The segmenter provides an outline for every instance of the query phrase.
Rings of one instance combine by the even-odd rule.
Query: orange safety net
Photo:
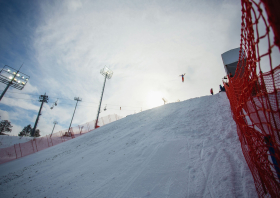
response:
[[[12,146],[5,148],[0,149],[0,164],[17,159],[45,149],[56,145],[72,139],[89,132],[95,129],[94,127],[95,125],[95,120],[75,127],[71,127],[69,132],[68,133],[68,129],[63,130],[52,134],[37,138],[35,138],[27,142],[23,143],[16,144]],[[113,115],[109,115],[98,119],[98,125],[101,126],[108,124],[117,120],[121,119],[121,117],[115,114]]]
[[[237,125],[237,131],[240,140],[243,153],[252,174],[259,197],[280,197],[280,100],[280,65],[273,66],[272,57],[279,57],[280,42],[279,41],[280,36],[279,25],[279,9],[275,9],[274,5],[280,5],[278,0],[262,0],[258,3],[252,0],[241,0],[242,8],[241,40],[238,65],[234,77],[228,76],[228,82],[224,82],[225,89],[230,103],[233,117]],[[261,66],[267,69],[267,72],[263,73]],[[277,56],[272,56],[272,51],[278,53]],[[273,38],[272,33],[274,33],[274,43],[272,42]],[[267,43],[265,48],[263,42]]]

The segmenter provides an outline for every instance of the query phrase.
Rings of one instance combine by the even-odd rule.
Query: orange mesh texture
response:
[[[243,153],[253,176],[255,184],[259,197],[280,197],[280,191],[280,130],[280,65],[273,65],[272,57],[279,57],[279,44],[278,40],[280,32],[274,31],[280,28],[275,22],[275,17],[271,20],[274,11],[279,12],[279,9],[275,9],[271,4],[279,5],[278,1],[273,0],[269,3],[265,0],[258,3],[252,0],[241,0],[242,8],[241,39],[239,58],[235,76],[231,78],[228,75],[228,83],[224,83],[227,95],[230,102],[233,117],[237,125],[237,131],[240,140]],[[272,33],[271,28],[274,32],[274,44],[272,44]],[[267,72],[262,72],[262,68],[266,68]],[[267,15],[263,12],[263,8],[267,11]]]

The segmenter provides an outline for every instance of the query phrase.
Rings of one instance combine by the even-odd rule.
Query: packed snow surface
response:
[[[34,138],[32,137],[24,137],[14,136],[4,135],[0,135],[0,148],[4,148],[12,146],[15,144],[22,143],[30,141],[30,140]]]
[[[236,131],[236,125],[232,118],[228,99],[224,93],[218,94],[165,105],[130,116],[104,126],[84,135],[61,144],[22,158],[0,165],[0,191],[1,197],[91,197],[101,198],[152,197],[158,198],[169,197],[228,197],[257,197],[253,179],[243,156]]]

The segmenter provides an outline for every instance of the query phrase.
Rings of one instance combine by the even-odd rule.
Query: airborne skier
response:
[[[184,82],[184,78],[185,74],[181,74],[183,75],[178,75],[182,77],[182,82]]]

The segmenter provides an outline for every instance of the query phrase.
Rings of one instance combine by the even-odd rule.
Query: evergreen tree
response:
[[[19,136],[30,136],[31,132],[32,132],[32,128],[30,124],[25,127],[23,129],[18,135]]]
[[[13,130],[10,128],[14,127],[10,124],[12,123],[7,120],[2,120],[0,123],[0,135],[6,135],[2,132],[10,132]]]
[[[38,129],[36,129],[34,135],[34,137],[40,137],[40,130]]]

